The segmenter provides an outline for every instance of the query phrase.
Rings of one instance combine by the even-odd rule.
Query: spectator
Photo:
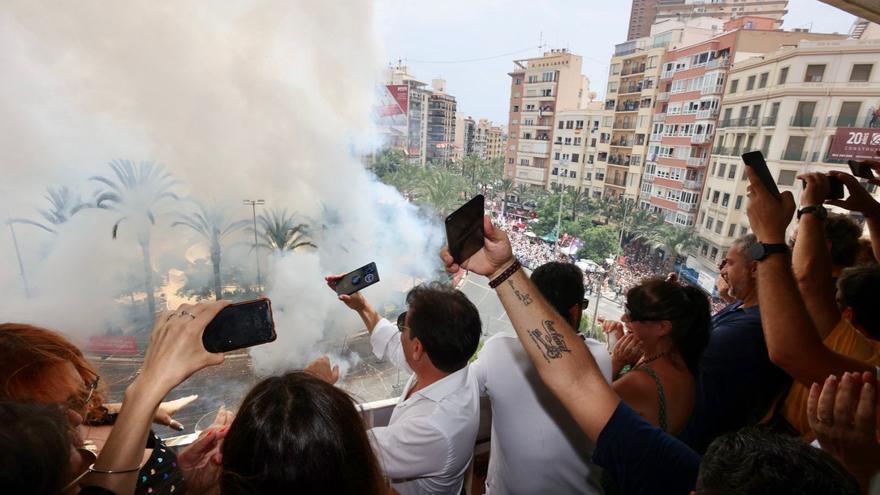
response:
[[[402,495],[413,494],[443,494],[458,495],[462,487],[465,472],[471,460],[479,422],[479,396],[470,381],[467,367],[468,361],[476,351],[481,333],[481,324],[478,311],[465,295],[453,289],[433,284],[414,288],[407,295],[408,311],[400,315],[397,327],[381,317],[360,293],[339,296],[340,300],[359,314],[371,336],[371,344],[376,357],[389,360],[401,369],[412,373],[387,427],[375,427],[370,430],[373,444],[385,473],[395,490]],[[326,277],[331,289],[341,279],[341,275]],[[329,361],[317,363],[325,369],[319,375],[329,376]]]
[[[621,492],[629,494],[687,493],[700,483],[697,479],[700,459],[696,453],[678,440],[648,423],[621,401],[606,381],[592,356],[584,346],[576,345],[577,336],[567,322],[556,313],[521,270],[510,249],[505,233],[494,229],[487,217],[484,222],[485,239],[483,248],[459,267],[445,249],[441,256],[448,272],[455,273],[461,269],[488,276],[541,379],[562,403],[582,429],[597,445],[593,458],[595,462],[610,472],[621,484]],[[767,448],[769,455],[762,458],[768,467],[791,462],[794,455],[787,449]],[[779,469],[779,483],[796,485],[803,472]],[[740,492],[725,489],[724,479],[719,479],[708,489],[720,488],[712,493],[726,495]],[[831,481],[849,495],[858,492],[846,489],[847,482]]]
[[[830,374],[840,375],[851,367],[844,356],[865,364],[880,365],[880,347],[859,333],[853,323],[858,321],[870,328],[876,326],[868,315],[875,315],[872,307],[856,303],[860,313],[854,312],[852,306],[845,312],[834,302],[842,299],[840,292],[836,297],[832,279],[834,272],[845,264],[854,262],[857,246],[856,228],[839,218],[834,221],[835,227],[828,228],[823,204],[830,188],[825,174],[807,174],[800,177],[806,185],[799,214],[799,231],[793,258],[793,271],[797,276],[797,284],[810,321],[798,326],[792,320],[783,325],[764,328],[771,360],[795,379],[781,409],[781,417],[800,434],[811,440],[812,436],[805,410],[808,396],[808,387],[811,383],[821,381]],[[871,275],[870,267],[862,277],[862,268],[856,268],[852,274],[858,282],[844,284],[851,302],[857,299],[860,292],[866,296],[880,291],[880,277]],[[775,230],[788,219],[778,214],[774,218],[779,223],[763,230],[762,235],[775,236]],[[764,197],[755,197],[756,207],[760,207]],[[827,232],[837,233],[834,239],[826,239]],[[769,270],[777,269],[778,262],[770,262]],[[777,286],[785,280],[782,274],[782,279],[774,282]],[[770,298],[775,307],[779,304],[775,298]]]
[[[690,416],[694,401],[695,377],[701,355],[709,339],[710,312],[708,299],[699,289],[657,279],[650,279],[630,289],[627,294],[623,321],[628,331],[640,344],[640,355],[635,360],[631,371],[613,381],[613,389],[627,404],[652,424],[675,435],[681,431]],[[628,340],[625,336],[618,346],[625,345]],[[620,364],[615,362],[615,372],[619,372]]]
[[[757,264],[750,254],[756,242],[755,236],[750,234],[735,240],[727,254],[720,274],[729,287],[728,294],[738,300],[713,316],[709,342],[703,354],[698,373],[696,399],[692,415],[680,438],[698,452],[704,452],[713,439],[721,435],[761,421],[777,399],[788,388],[790,378],[770,361],[761,325],[756,274]]]
[[[515,333],[502,332],[494,335],[485,342],[476,361],[471,364],[471,372],[482,394],[488,396],[492,405],[492,438],[486,489],[486,494],[582,494],[599,493],[597,470],[590,461],[593,445],[560,403],[541,381]],[[557,312],[574,328],[578,328],[582,317],[583,275],[578,267],[568,263],[550,262],[539,267],[532,273],[531,280]],[[592,339],[584,339],[587,348],[598,362],[605,380],[611,381],[611,362],[603,344]]]
[[[305,373],[290,373],[282,376],[268,378],[257,384],[245,397],[223,443],[220,490],[224,495],[286,493],[320,493],[377,495],[387,493],[388,489],[369,441],[361,418],[351,398],[343,391]]]

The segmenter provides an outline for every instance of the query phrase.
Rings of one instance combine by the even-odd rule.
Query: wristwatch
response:
[[[761,261],[771,255],[779,253],[788,253],[788,245],[779,243],[775,244],[767,244],[758,242],[750,247],[750,255],[753,260],[757,261]]]
[[[797,212],[797,219],[800,220],[801,216],[805,214],[814,214],[818,219],[822,220],[826,219],[828,214],[827,210],[824,206],[820,205],[812,205],[801,208]]]

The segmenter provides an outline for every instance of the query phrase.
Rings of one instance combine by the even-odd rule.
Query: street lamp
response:
[[[254,199],[256,200],[244,199],[243,204],[252,206],[254,237],[254,248],[256,260],[256,269],[258,290],[262,293],[262,286],[258,250],[258,242],[255,209],[257,205],[264,205],[265,201],[262,199]]]
[[[559,206],[557,223],[556,230],[556,243],[557,251],[559,250],[560,240],[561,218],[562,214],[563,192],[563,185],[561,179],[561,167],[567,167],[570,160],[564,159],[560,161],[560,166],[557,170],[557,181],[558,191],[560,195],[559,198]]]
[[[627,208],[628,204],[628,200],[624,195],[623,202],[624,209],[623,216],[619,237],[618,248],[618,255],[621,254],[623,237],[624,235],[626,221],[628,210]]]

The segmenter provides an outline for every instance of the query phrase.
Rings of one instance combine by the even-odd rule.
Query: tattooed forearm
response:
[[[511,288],[516,296],[523,305],[526,306],[530,305],[533,301],[531,296],[527,292],[522,292],[516,288],[512,279],[508,279],[508,284]]]
[[[555,328],[555,323],[551,320],[545,320],[543,323],[543,329],[534,329],[527,332],[548,363],[553,359],[557,359],[563,357],[563,353],[570,353],[570,349],[568,348],[564,338]]]

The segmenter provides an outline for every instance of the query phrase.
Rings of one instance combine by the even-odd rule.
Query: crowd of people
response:
[[[485,218],[483,249],[458,264],[445,249],[440,256],[450,275],[465,270],[488,278],[514,329],[488,338],[478,353],[482,324],[478,310],[465,294],[438,282],[415,287],[406,296],[406,311],[391,322],[380,315],[361,292],[337,297],[364,322],[374,354],[412,374],[386,425],[366,425],[352,398],[334,386],[340,371],[324,356],[303,370],[265,379],[247,394],[235,415],[224,413],[188,447],[176,453],[151,431],[153,421],[170,422],[161,400],[197,370],[223,362],[224,356],[206,351],[201,339],[205,328],[228,301],[187,305],[158,315],[141,371],[126,390],[122,404],[107,404],[105,384],[81,351],[56,331],[18,323],[0,324],[0,492],[38,494],[264,494],[287,493],[381,494],[459,494],[471,490],[464,483],[473,459],[483,396],[492,408],[491,448],[485,490],[493,494],[640,494],[869,493],[880,480],[880,448],[877,383],[880,372],[880,310],[875,302],[880,290],[880,205],[852,175],[832,173],[850,191],[847,200],[829,200],[829,176],[814,173],[801,176],[806,186],[798,210],[790,193],[773,196],[750,169],[747,213],[753,232],[736,240],[722,263],[719,293],[731,302],[714,314],[706,293],[669,277],[651,277],[654,266],[635,255],[626,273],[612,272],[623,294],[624,317],[602,323],[612,348],[576,333],[583,313],[584,274],[572,263],[546,259],[527,277],[514,238]],[[868,225],[871,251],[867,259],[852,219],[827,213],[826,203],[860,214]],[[787,231],[797,208],[797,236],[790,248]],[[324,279],[330,291],[342,277],[335,275]],[[865,162],[879,172],[880,162]]]

